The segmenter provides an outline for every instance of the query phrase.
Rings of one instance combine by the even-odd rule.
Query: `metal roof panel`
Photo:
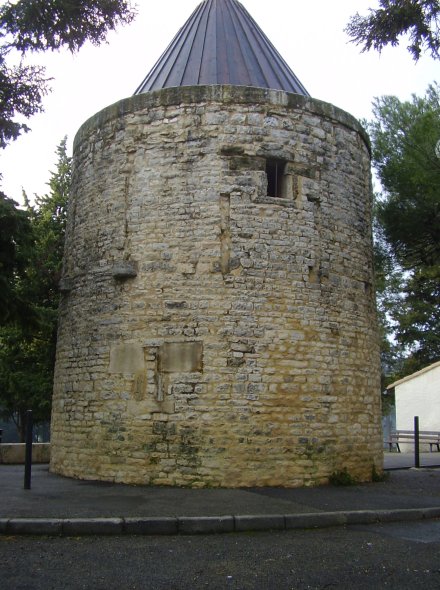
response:
[[[275,48],[241,3],[236,0],[204,0],[195,10],[135,92],[137,94],[174,86],[182,86],[226,84],[261,87],[281,90],[309,96],[307,91]]]

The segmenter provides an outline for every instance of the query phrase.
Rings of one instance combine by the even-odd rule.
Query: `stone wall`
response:
[[[26,448],[26,443],[2,443],[0,446],[0,464],[25,464]],[[36,464],[39,463],[50,463],[50,443],[32,443],[32,463]]]
[[[168,89],[122,100],[84,123],[75,140],[73,192],[69,212],[53,408],[51,470],[68,476],[159,485],[212,486],[314,485],[326,482],[331,473],[344,469],[362,480],[369,480],[373,466],[381,471],[382,447],[380,424],[379,363],[372,271],[370,161],[366,135],[354,119],[331,105],[297,95],[254,88],[212,86]],[[275,162],[282,168],[280,196],[268,197],[267,162]]]

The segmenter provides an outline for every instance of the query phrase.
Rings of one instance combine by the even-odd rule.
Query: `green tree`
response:
[[[24,275],[31,249],[31,230],[28,212],[18,209],[17,203],[0,192],[0,326],[5,324],[19,321],[23,318],[29,319],[29,309],[20,292],[19,285]]]
[[[435,84],[429,87],[424,97],[413,96],[412,100],[403,102],[391,95],[374,100],[373,106],[374,120],[367,124],[373,147],[373,162],[383,189],[376,206],[377,231],[376,258],[378,269],[379,308],[386,333],[392,333],[405,357],[401,372],[407,374],[439,359],[440,355],[440,160],[436,155],[436,147],[440,139],[440,87]]]
[[[49,420],[50,413],[57,330],[57,313],[59,301],[58,283],[60,279],[66,219],[66,214],[71,172],[71,158],[67,156],[65,137],[57,148],[58,160],[56,170],[50,174],[48,194],[35,198],[35,205],[30,205],[28,201],[27,218],[32,239],[32,250],[26,258],[26,266],[16,288],[31,309],[34,320],[32,324],[21,322],[9,323],[0,328],[0,405],[4,417],[11,419],[16,423],[21,439],[24,435],[24,421],[26,410],[33,409],[35,422]]]
[[[15,418],[19,430],[23,435],[23,411],[32,408],[38,421],[49,416],[56,334],[57,285],[60,273],[62,245],[65,221],[65,205],[70,174],[70,162],[66,155],[64,142],[58,148],[58,170],[51,178],[49,195],[37,199],[35,207],[27,206],[27,211],[20,210],[16,203],[0,192],[0,406],[7,415]],[[0,3],[0,147],[4,148],[29,128],[23,120],[43,110],[43,97],[48,91],[49,80],[43,67],[25,64],[25,58],[29,53],[66,48],[73,52],[78,51],[87,40],[98,45],[104,41],[108,33],[120,24],[131,22],[135,15],[128,0],[15,0]]]
[[[51,172],[48,184],[49,192],[43,196],[35,196],[35,204],[31,205],[25,194],[25,200],[33,233],[34,247],[28,263],[28,267],[26,275],[28,294],[36,301],[40,302],[41,308],[57,310],[59,301],[59,291],[58,286],[61,276],[68,199],[71,179],[71,158],[67,154],[67,138],[65,137],[56,148],[57,162],[55,172]]]
[[[65,47],[74,52],[78,51],[87,40],[96,45],[103,42],[108,32],[120,24],[131,22],[135,14],[128,0],[17,0],[2,2],[0,8],[0,147],[5,148],[9,142],[18,138],[21,133],[30,131],[24,120],[43,110],[43,97],[48,91],[48,80],[44,67],[25,64],[26,53],[50,50],[56,50]],[[20,279],[29,243],[28,214],[20,210],[16,203],[0,191],[0,326],[26,318],[28,310],[20,293]]]
[[[27,118],[43,110],[42,98],[48,91],[48,79],[43,67],[26,65],[22,60],[16,66],[17,54],[23,58],[27,53],[67,48],[72,52],[78,51],[87,40],[97,45],[104,41],[109,31],[115,29],[119,24],[131,22],[134,17],[134,12],[127,0],[19,0],[13,2],[7,1],[0,8],[0,146],[5,147],[9,141],[17,138],[21,133],[29,130],[28,126],[20,120],[20,116]]]
[[[33,66],[27,66],[22,63],[18,65],[8,65],[7,60],[8,50],[0,46],[0,147],[5,148],[10,141],[17,139],[21,133],[29,131],[29,127],[22,121],[16,120],[16,116],[28,118],[43,110],[42,101],[47,91],[47,81],[44,68]]]
[[[368,16],[362,16],[357,13],[351,18],[345,30],[353,42],[361,46],[363,52],[372,49],[380,51],[389,44],[393,46],[398,45],[402,36],[406,34],[409,39],[408,49],[415,61],[419,59],[422,51],[428,51],[434,59],[440,58],[440,32],[439,28],[440,12],[440,4],[438,0],[379,0],[380,7],[376,9],[370,9]]]
[[[381,391],[385,391],[386,387],[401,370],[404,357],[401,348],[395,341],[394,336],[396,324],[392,317],[392,311],[398,302],[401,295],[402,274],[391,253],[390,248],[383,236],[380,225],[376,220],[374,232],[375,239],[374,248],[374,253],[378,318],[381,348],[381,356],[382,376]]]

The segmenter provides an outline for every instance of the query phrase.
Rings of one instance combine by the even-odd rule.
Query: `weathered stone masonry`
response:
[[[368,481],[373,466],[381,470],[381,446],[378,347],[372,276],[370,159],[365,133],[352,117],[329,104],[281,91],[229,86],[199,86],[166,89],[129,98],[104,110],[82,125],[74,145],[74,181],[69,213],[53,409],[51,470],[69,476],[135,483],[198,486],[294,486],[324,483],[331,473],[346,468],[352,475]],[[279,196],[268,196],[268,164],[280,165]]]

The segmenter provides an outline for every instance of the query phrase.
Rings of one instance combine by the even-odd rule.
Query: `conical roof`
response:
[[[137,89],[135,95],[168,87],[225,84],[276,89],[309,96],[307,91],[260,28],[238,0],[205,0],[200,4],[177,34],[151,71]]]

